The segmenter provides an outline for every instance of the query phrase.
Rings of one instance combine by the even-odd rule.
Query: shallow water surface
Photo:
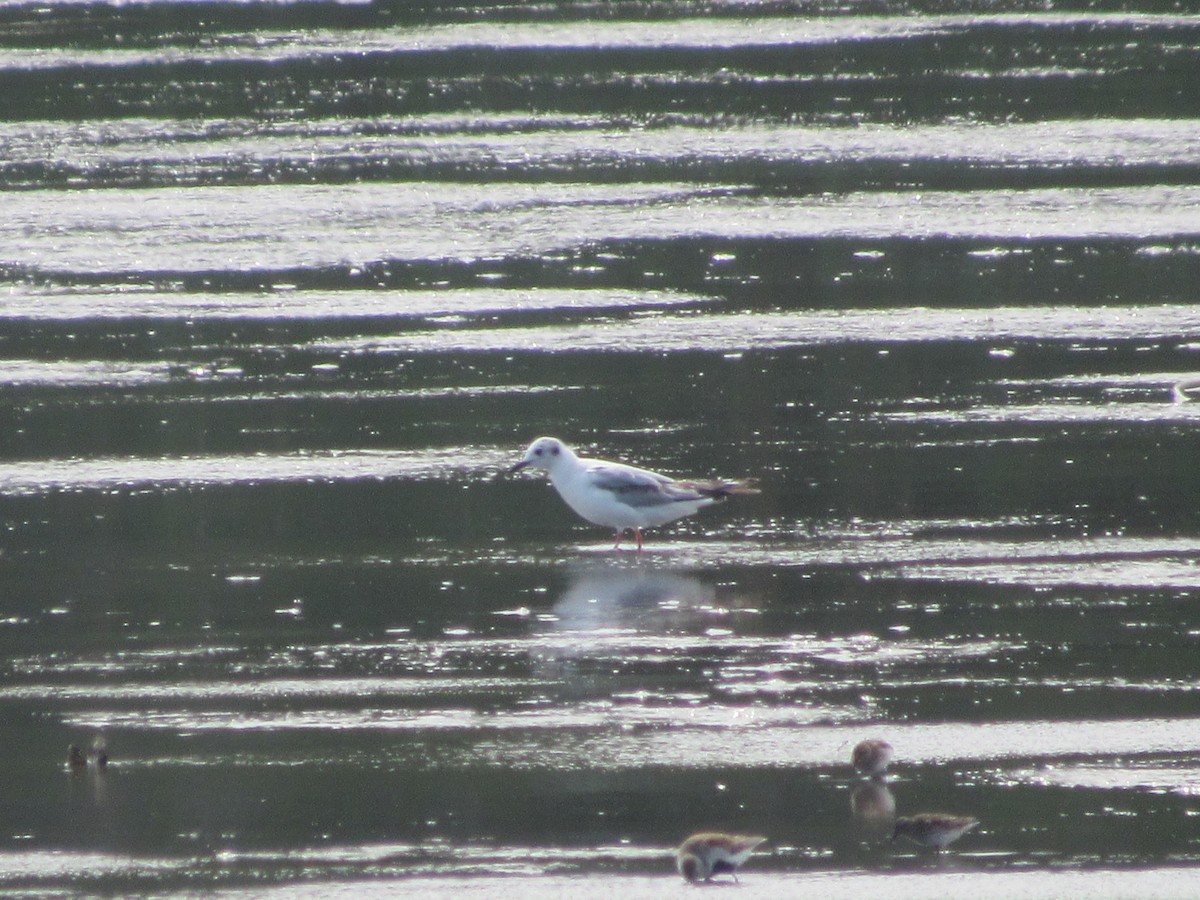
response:
[[[769,836],[740,874],[739,896],[1192,896],[1200,863],[1198,404],[1175,387],[1200,377],[1197,20],[1130,3],[1109,14],[1008,4],[933,15],[920,3],[832,13],[813,4],[372,5],[368,4],[6,4],[0,15],[0,580],[0,729],[8,772],[0,833],[0,893],[178,895],[683,896],[671,849],[694,830],[725,829]],[[650,533],[644,553],[612,550],[612,534],[579,521],[538,477],[504,474],[538,434],[681,476],[755,477],[762,490]],[[926,810],[973,814],[982,824],[939,857],[888,839],[890,816]],[[849,767],[851,748],[866,736],[891,740],[897,758],[887,782],[863,781]],[[112,761],[68,771],[65,748],[99,739]]]

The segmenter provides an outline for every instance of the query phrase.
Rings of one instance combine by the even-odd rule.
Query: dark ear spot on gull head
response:
[[[548,460],[557,460],[564,452],[564,445],[557,438],[543,437],[535,440],[528,448],[523,458],[507,470],[508,475],[514,473],[527,467],[548,468]]]

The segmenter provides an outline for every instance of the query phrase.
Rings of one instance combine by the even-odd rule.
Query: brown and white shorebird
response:
[[[737,881],[736,870],[766,838],[761,836],[750,836],[708,832],[693,835],[685,840],[676,853],[676,867],[682,877],[689,882],[708,882],[717,874],[728,873]]]
[[[892,836],[892,841],[902,836],[923,846],[932,847],[940,851],[980,824],[974,817],[937,813],[922,813],[909,817],[900,817],[895,820]]]
[[[894,748],[889,742],[879,739],[868,739],[862,741],[855,746],[852,752],[852,764],[857,771],[869,777],[875,777],[882,776],[886,771],[894,755]]]
[[[676,480],[664,475],[617,462],[579,457],[558,438],[542,437],[532,442],[522,459],[509,469],[510,474],[527,467],[546,470],[552,485],[566,504],[587,521],[614,529],[616,533],[615,549],[619,548],[623,533],[632,529],[638,551],[643,549],[643,529],[662,525],[695,513],[700,509],[731,496],[761,493],[747,481],[727,480]]]

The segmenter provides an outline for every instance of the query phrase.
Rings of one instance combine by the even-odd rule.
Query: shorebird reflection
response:
[[[887,784],[880,780],[871,779],[862,781],[853,788],[850,797],[851,813],[860,828],[869,833],[884,836],[889,833],[896,810],[895,797]]]
[[[851,764],[858,773],[865,777],[851,792],[850,802],[852,815],[862,831],[869,837],[877,838],[886,836],[890,831],[896,810],[895,798],[887,784],[887,769],[894,756],[894,748],[888,741],[876,738],[863,740],[854,747],[851,757]]]

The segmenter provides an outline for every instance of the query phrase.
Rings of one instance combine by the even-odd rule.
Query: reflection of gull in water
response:
[[[715,591],[714,587],[688,575],[604,565],[581,567],[554,607],[559,629],[584,631],[620,626],[631,627],[668,616],[673,618],[685,611],[711,609],[715,606]]]
[[[1191,377],[1182,379],[1175,383],[1172,389],[1172,395],[1175,403],[1180,403],[1197,400],[1200,400],[1200,377]]]
[[[541,675],[561,680],[570,688],[588,692],[591,678],[579,678],[572,668],[580,660],[621,659],[640,641],[650,640],[646,635],[662,635],[686,622],[689,618],[707,616],[716,608],[716,592],[714,587],[688,575],[644,569],[640,566],[622,565],[609,556],[604,563],[594,561],[575,567],[568,585],[554,605],[548,620],[557,637],[536,654],[535,665]]]
[[[541,675],[562,680],[567,687],[594,691],[598,680],[615,680],[620,686],[603,688],[644,693],[646,686],[628,662],[647,653],[691,654],[693,642],[701,639],[706,645],[716,634],[733,635],[734,617],[758,612],[759,596],[717,586],[690,574],[686,568],[671,571],[637,564],[630,556],[623,559],[607,555],[580,561],[569,567],[570,579],[551,609],[538,619],[546,624],[538,630],[553,632],[553,638],[539,642],[534,662]],[[573,666],[586,661],[587,678],[579,677]],[[596,661],[611,663],[597,668]]]

